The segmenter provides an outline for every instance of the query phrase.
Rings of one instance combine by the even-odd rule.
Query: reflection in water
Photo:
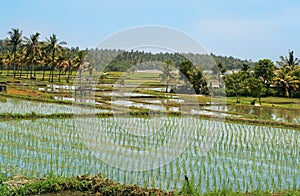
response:
[[[209,106],[201,107],[204,109],[213,111],[224,112],[237,113],[235,114],[248,115],[255,116],[261,119],[278,121],[279,122],[300,123],[300,113],[298,110],[290,109],[286,109],[271,107],[250,106],[244,105],[237,105],[219,106],[211,105],[213,106]]]

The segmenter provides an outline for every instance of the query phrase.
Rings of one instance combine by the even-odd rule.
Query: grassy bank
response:
[[[188,182],[183,179],[185,182],[181,190],[177,191],[166,191],[158,189],[148,188],[144,188],[137,185],[126,185],[115,182],[100,175],[92,176],[86,175],[74,177],[62,177],[49,174],[42,178],[31,178],[19,175],[13,176],[9,178],[3,175],[0,175],[0,195],[6,196],[17,195],[66,195],[204,195],[218,195],[239,196],[250,195],[269,196],[286,195],[290,196],[295,195],[300,195],[300,191],[286,191],[274,193],[266,191],[256,191],[243,193],[241,192],[233,192],[226,190],[221,190],[217,192],[203,193]]]

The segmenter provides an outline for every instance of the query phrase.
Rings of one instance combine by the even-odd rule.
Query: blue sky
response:
[[[199,42],[210,52],[217,54],[255,60],[266,58],[276,61],[280,55],[287,55],[289,50],[294,50],[296,56],[300,57],[300,0],[213,0],[198,1],[160,0],[122,0],[111,0],[107,1],[97,0],[14,0],[1,0],[0,25],[0,38],[8,37],[7,32],[12,28],[21,28],[25,37],[37,31],[41,33],[41,38],[49,37],[52,33],[56,33],[59,39],[67,42],[69,46],[78,46],[82,48],[97,46],[99,42],[114,33],[128,28],[146,25],[160,25],[174,28],[186,33],[194,38]]]

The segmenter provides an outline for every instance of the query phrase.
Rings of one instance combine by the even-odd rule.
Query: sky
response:
[[[23,31],[23,35],[28,36],[36,32],[41,32],[41,39],[48,37],[53,33],[57,34],[59,40],[68,42],[68,46],[78,46],[82,49],[96,47],[101,41],[122,30],[148,25],[155,25],[172,28],[189,35],[202,45],[208,53],[230,56],[256,61],[260,59],[268,58],[274,61],[279,60],[279,56],[287,56],[289,51],[293,50],[296,57],[300,57],[300,0],[294,0],[200,0],[147,0],[66,0],[1,0],[0,23],[0,40],[9,37],[7,33],[12,28],[18,28]]]

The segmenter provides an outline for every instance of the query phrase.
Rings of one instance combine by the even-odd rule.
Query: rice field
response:
[[[75,118],[4,121],[0,122],[0,164],[1,172],[9,175],[18,174],[40,177],[47,173],[52,172],[66,176],[75,176],[81,174],[102,174],[121,183],[132,184],[138,184],[145,187],[155,187],[169,190],[183,187],[184,175],[188,176],[190,180],[202,192],[224,189],[235,191],[268,190],[272,191],[300,189],[300,134],[299,130],[242,124],[218,122],[211,120],[177,117],[134,118],[116,117],[107,118]]]
[[[2,97],[0,95],[0,114],[32,114],[30,113],[49,115],[47,114],[68,113],[92,113],[107,112],[107,110],[102,110],[94,108],[81,107],[77,107],[72,105],[67,105],[51,103],[32,101],[14,98]]]

